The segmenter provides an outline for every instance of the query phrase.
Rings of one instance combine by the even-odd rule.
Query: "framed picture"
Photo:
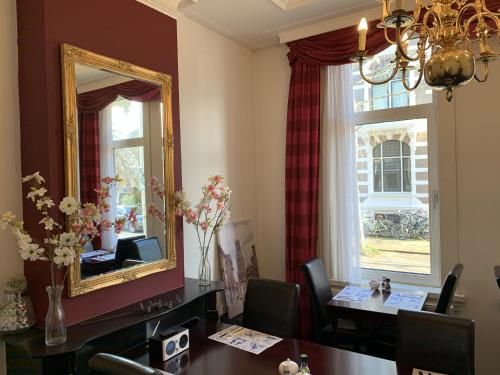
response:
[[[225,285],[225,296],[228,309],[228,317],[232,318],[242,313],[244,304],[244,298],[246,293],[247,281],[250,278],[258,278],[259,274],[254,239],[252,229],[251,221],[247,219],[225,224],[218,233],[217,240],[217,245],[222,274]]]

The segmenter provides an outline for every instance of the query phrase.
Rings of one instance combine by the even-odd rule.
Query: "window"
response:
[[[408,144],[399,140],[388,140],[379,144],[373,148],[373,175],[374,186],[373,188],[375,192],[411,192],[411,165],[410,148]]]
[[[357,145],[357,170],[359,199],[363,230],[361,234],[361,276],[365,279],[390,277],[392,281],[428,285],[438,285],[440,281],[439,230],[438,224],[436,143],[432,91],[423,81],[417,90],[410,92],[405,90],[399,75],[384,85],[370,85],[361,79],[357,64],[352,64],[352,70],[354,85],[353,90]],[[390,71],[384,71],[394,53],[394,47],[390,47],[365,64],[366,74],[372,78],[380,79]],[[417,78],[417,70],[411,70],[410,75],[411,85]],[[416,42],[412,41],[409,48],[411,55],[416,47]],[[375,72],[380,76],[374,77]]]
[[[118,236],[120,238],[145,234],[146,229],[144,224],[146,195],[145,180],[145,167],[149,169],[149,165],[145,166],[144,149],[145,136],[144,117],[144,107],[148,105],[120,98],[111,104],[111,122],[113,167],[115,174],[119,175],[126,183],[118,185],[116,189],[116,215],[119,217],[128,215],[132,209],[136,210],[138,221],[136,226],[127,225]]]
[[[161,122],[162,107],[160,102],[155,101],[144,103],[128,100],[120,97],[109,106],[109,124],[105,127],[111,139],[109,153],[112,157],[112,164],[106,174],[118,174],[124,182],[116,186],[116,217],[128,216],[132,209],[136,209],[137,223],[133,226],[127,223],[124,229],[118,236],[119,238],[132,237],[139,235],[157,236],[163,249],[166,245],[163,226],[160,222],[147,221],[147,202],[153,201],[160,206],[163,202],[153,195],[146,184],[152,176],[163,177],[163,136]]]

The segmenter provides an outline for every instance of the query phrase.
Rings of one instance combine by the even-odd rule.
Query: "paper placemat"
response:
[[[389,297],[384,304],[385,307],[390,307],[407,310],[413,310],[418,311],[422,310],[422,308],[427,297],[427,294],[423,295],[410,292],[392,292]]]
[[[373,291],[370,289],[352,286],[346,286],[332,299],[336,300],[352,302],[364,302],[372,295]]]
[[[208,337],[209,339],[255,354],[259,354],[270,347],[283,340],[281,338],[245,328],[240,326],[233,325]]]

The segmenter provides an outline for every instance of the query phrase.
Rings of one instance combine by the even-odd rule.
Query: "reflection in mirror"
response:
[[[133,222],[127,221],[122,232],[104,231],[92,243],[87,245],[81,255],[80,268],[82,279],[166,258],[166,236],[164,224],[153,220],[146,212],[148,204],[152,201],[161,206],[162,202],[156,201],[157,197],[152,195],[148,183],[152,176],[157,176],[163,184],[164,166],[162,110],[160,86],[155,84],[131,78],[127,76],[76,63],[75,67],[76,95],[78,118],[78,185],[79,195],[82,202],[97,202],[97,195],[95,190],[100,184],[100,180],[105,177],[118,175],[124,181],[114,188],[108,201],[110,208],[103,218],[112,221],[121,217],[129,218],[134,212],[137,219]]]

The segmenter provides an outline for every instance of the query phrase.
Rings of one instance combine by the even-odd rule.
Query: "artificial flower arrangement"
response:
[[[187,199],[186,195],[183,191],[179,191],[174,194],[175,215],[184,217],[187,224],[193,224],[196,232],[201,255],[198,275],[200,285],[209,285],[211,276],[210,265],[208,258],[208,252],[214,235],[229,217],[230,213],[230,206],[229,204],[232,192],[229,187],[224,185],[224,178],[220,175],[217,175],[208,177],[208,183],[201,187],[202,193],[200,201],[193,208]],[[151,188],[156,195],[163,200],[165,196],[165,191],[162,185],[159,183],[157,178],[153,177],[150,182]],[[160,220],[164,220],[164,214],[154,203],[150,203],[148,207],[148,214],[152,215]]]
[[[23,183],[29,183],[30,190],[26,197],[32,200],[42,217],[38,224],[43,225],[46,232],[45,238],[41,241],[35,239],[24,230],[23,221],[19,219],[10,211],[3,214],[0,224],[0,229],[11,228],[14,235],[18,241],[19,253],[23,259],[33,261],[41,260],[50,262],[51,278],[51,284],[56,286],[56,270],[73,264],[79,251],[83,248],[86,243],[90,242],[104,230],[113,230],[117,233],[121,232],[127,220],[125,217],[119,218],[112,222],[102,217],[103,214],[109,212],[111,206],[106,202],[110,195],[110,191],[115,184],[121,181],[118,176],[114,177],[106,177],[101,180],[101,187],[96,190],[98,199],[97,203],[80,203],[73,197],[64,197],[57,207],[65,215],[72,231],[64,231],[62,225],[56,222],[50,213],[50,209],[55,206],[53,199],[47,195],[47,190],[44,185],[45,179],[37,172],[23,178]],[[67,273],[67,269],[63,278],[63,284]]]
[[[24,228],[23,221],[17,218],[11,211],[4,213],[0,221],[0,230],[10,227],[17,240],[20,255],[24,260],[49,262],[50,267],[51,283],[47,290],[51,304],[53,299],[60,301],[61,292],[68,272],[68,266],[74,263],[85,244],[99,236],[101,231],[113,230],[117,233],[121,232],[127,220],[134,221],[135,211],[130,214],[128,218],[122,217],[113,221],[103,218],[103,214],[109,212],[110,206],[107,202],[112,188],[121,181],[118,176],[101,178],[101,187],[95,190],[97,194],[97,203],[80,203],[73,197],[64,197],[57,207],[63,213],[70,228],[64,229],[63,225],[57,223],[51,213],[55,204],[54,200],[47,194],[47,190],[44,185],[45,179],[37,172],[23,178],[23,182],[30,186],[27,198],[32,200],[42,217],[39,222],[44,228],[46,232],[45,238],[41,241],[31,236]],[[52,306],[50,304],[46,322],[46,341],[48,345],[58,344],[65,341],[65,330],[62,322],[57,323],[62,325],[55,334],[57,338],[52,342],[49,336],[55,333],[48,332],[51,327],[47,327],[47,321],[55,317],[48,315],[60,313],[51,311]],[[65,268],[60,284],[57,278],[57,270]],[[53,309],[61,309],[59,305]],[[60,316],[56,318],[64,319]]]

